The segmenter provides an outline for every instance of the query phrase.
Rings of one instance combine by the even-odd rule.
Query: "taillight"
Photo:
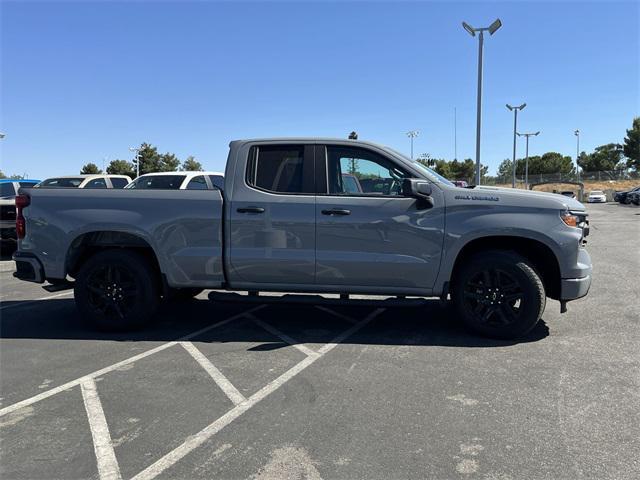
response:
[[[25,219],[23,215],[23,209],[30,205],[30,197],[27,195],[22,194],[15,197],[16,213],[16,234],[18,239],[23,239],[26,234],[26,223]]]

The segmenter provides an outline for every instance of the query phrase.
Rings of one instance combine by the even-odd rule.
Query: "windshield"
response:
[[[152,175],[148,176],[143,176],[138,178],[124,188],[139,189],[165,189],[172,190],[179,189],[181,185],[186,177],[185,175]]]
[[[452,182],[436,172],[430,168],[415,160],[410,159],[403,154],[389,147],[384,147],[396,155],[410,162],[415,168],[419,170],[428,178],[438,183],[441,183],[450,186],[455,186]]]
[[[38,184],[37,186],[41,188],[45,187],[58,188],[77,188],[85,179],[81,177],[61,177],[59,178],[53,178],[45,180]]]

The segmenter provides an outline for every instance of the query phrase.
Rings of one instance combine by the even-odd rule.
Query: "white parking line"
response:
[[[100,480],[120,480],[121,476],[119,466],[114,451],[109,430],[101,403],[99,398],[95,381],[91,378],[84,381],[80,384],[84,403],[91,431]]]
[[[252,321],[267,331],[278,337],[284,341],[284,342],[289,344],[308,356],[316,356],[317,354],[315,351],[296,341],[296,340],[254,316],[255,315],[248,314],[247,316],[252,319]]]
[[[0,306],[0,311],[9,309],[14,308],[26,306],[45,300],[66,296],[73,294],[73,290],[67,291],[57,294],[26,301],[19,301],[19,303],[15,303],[10,305]]]
[[[179,342],[189,353],[212,378],[234,404],[237,405],[247,400],[226,377],[211,363],[207,357],[203,354],[190,342]]]
[[[182,444],[136,475],[132,480],[148,480],[154,478],[172,466],[255,405],[300,373],[351,335],[363,327],[381,313],[385,309],[377,309],[365,318],[338,336],[331,342],[323,346],[318,353],[307,357],[261,389],[244,402],[238,405],[221,417],[213,422],[196,434],[190,437]]]
[[[56,394],[74,387],[89,379],[95,378],[124,366],[132,363],[171,347],[177,344],[181,341],[187,341],[201,334],[235,320],[264,307],[264,305],[260,305],[245,312],[240,313],[214,324],[187,335],[177,340],[166,343],[114,364],[46,391],[32,397],[6,407],[0,410],[0,417],[50,397]]]

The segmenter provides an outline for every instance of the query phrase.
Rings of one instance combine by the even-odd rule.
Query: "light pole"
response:
[[[0,132],[0,139],[4,139],[6,135],[4,133]]]
[[[506,107],[511,111],[514,111],[514,117],[513,140],[513,157],[512,180],[512,188],[515,188],[516,184],[516,144],[517,122],[517,117],[518,111],[523,109],[526,107],[526,103],[524,103],[519,106],[512,106],[506,103]]]
[[[470,35],[475,37],[477,31],[479,33],[478,62],[477,100],[477,117],[476,140],[476,185],[480,185],[480,173],[481,169],[480,160],[481,117],[482,89],[482,68],[483,64],[482,60],[483,56],[483,35],[484,31],[488,31],[492,36],[502,25],[501,20],[497,19],[488,27],[480,28],[475,28],[464,22],[462,22],[462,26]]]
[[[577,138],[576,157],[576,174],[577,180],[579,183],[580,179],[580,175],[578,162],[579,158],[579,149],[580,137],[580,133],[579,129],[574,130],[574,134]]]
[[[136,178],[139,177],[140,173],[139,172],[140,167],[139,163],[139,154],[140,148],[130,147],[128,151],[135,152],[136,156]]]
[[[528,188],[528,159],[529,137],[539,135],[540,131],[536,131],[538,132],[530,133],[517,133],[518,136],[524,136],[526,139],[526,150],[525,171],[525,186],[527,190]]]
[[[414,138],[418,136],[419,135],[419,131],[415,130],[413,130],[406,133],[406,135],[410,138],[411,150],[411,158],[413,161],[413,146]]]

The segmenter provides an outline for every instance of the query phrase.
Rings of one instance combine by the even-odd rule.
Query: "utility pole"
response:
[[[526,103],[524,103],[519,106],[511,106],[510,104],[506,104],[506,106],[510,111],[514,111],[514,117],[513,140],[513,157],[512,180],[512,188],[515,188],[516,184],[516,144],[517,122],[517,117],[518,111],[523,109],[526,107]]]
[[[140,148],[132,147],[130,147],[128,151],[135,152],[136,156],[135,155],[136,161],[136,178],[138,178],[140,174],[140,163],[139,154]]]
[[[461,22],[463,27],[471,36],[475,37],[477,31],[479,32],[478,39],[479,39],[478,50],[478,69],[477,92],[477,116],[476,139],[476,185],[480,185],[481,168],[480,159],[481,122],[482,90],[483,66],[483,51],[484,31],[488,31],[492,36],[502,25],[501,20],[497,19],[488,27],[480,28],[474,28],[465,22]]]
[[[415,130],[413,130],[406,133],[406,135],[410,138],[411,152],[411,158],[413,161],[414,150],[413,148],[414,138],[418,136],[419,135],[419,131]]]
[[[576,157],[576,173],[577,181],[580,182],[580,174],[578,162],[579,158],[579,151],[580,137],[580,133],[579,129],[574,130],[574,134],[577,138]]]
[[[529,148],[529,137],[534,136],[536,136],[541,132],[539,131],[532,133],[517,133],[518,136],[524,136],[526,139],[526,150],[525,171],[525,186],[527,190],[529,188],[528,179],[528,166],[529,152],[528,154]]]

